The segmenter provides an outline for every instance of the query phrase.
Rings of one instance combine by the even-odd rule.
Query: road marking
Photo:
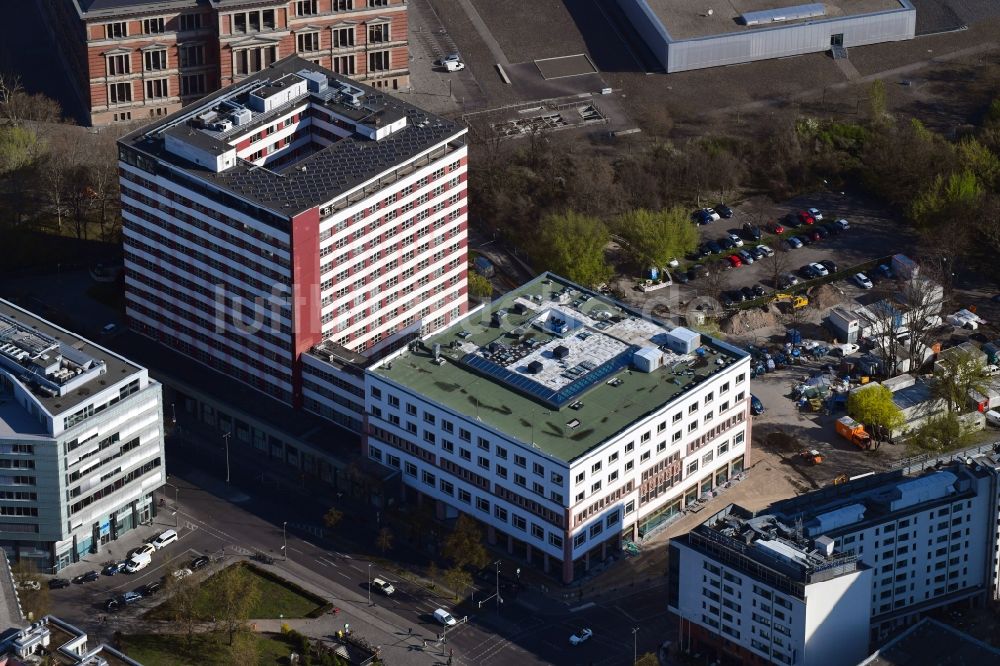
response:
[[[597,605],[593,602],[588,602],[582,605],[569,609],[570,612],[576,612],[588,609]]]
[[[323,562],[321,558],[314,558],[315,561],[323,566],[329,566]]]
[[[349,579],[350,579],[350,576],[345,573],[341,571],[336,571],[337,574]]]
[[[295,551],[295,552],[300,554],[304,554],[303,551],[297,549],[293,547],[289,546],[289,550]]]
[[[311,547],[315,547],[314,544],[311,543],[305,540],[301,540],[302,542]]]
[[[349,555],[343,554],[336,551],[333,551],[336,556],[346,559],[352,559]]]
[[[338,566],[335,562],[328,560],[324,558],[320,557],[318,559],[330,565],[335,567]]]

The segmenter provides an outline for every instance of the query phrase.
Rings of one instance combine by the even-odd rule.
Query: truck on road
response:
[[[858,422],[849,416],[843,416],[836,421],[836,429],[839,434],[863,450],[867,450],[871,448],[871,437],[865,430],[864,425]]]

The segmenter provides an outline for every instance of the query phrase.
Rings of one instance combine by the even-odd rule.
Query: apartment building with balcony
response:
[[[55,571],[89,554],[101,552],[109,543],[153,516],[152,493],[165,482],[161,386],[149,378],[146,369],[8,302],[0,300],[0,545],[12,559],[31,559],[41,571]]]
[[[932,609],[953,604],[983,604],[996,598],[998,535],[998,457],[994,455],[965,457],[935,466],[913,477],[900,470],[867,477],[779,502],[756,515],[732,504],[686,535],[671,541],[669,606],[680,618],[681,646],[722,660],[749,663],[854,665],[863,660],[871,645],[880,643],[898,628],[914,623]]]
[[[310,61],[379,88],[400,89],[408,88],[407,4],[402,0],[50,0],[42,7],[82,106],[92,126],[162,117],[212,92],[261,70],[280,59],[297,53]]]
[[[124,137],[119,143],[124,230],[127,316],[136,330],[284,403],[323,413],[318,392],[303,393],[303,354],[328,341],[354,354],[375,354],[416,329],[428,332],[443,328],[467,312],[466,129],[293,55],[175,114]],[[349,389],[355,373],[338,379],[319,378],[356,407],[364,404]],[[364,414],[353,408],[342,423],[357,430]]]
[[[476,310],[438,334],[415,341],[365,368],[365,455],[399,473],[408,500],[433,502],[439,517],[447,520],[464,512],[487,527],[489,540],[564,582],[572,582],[622,548],[622,541],[647,532],[744,469],[750,446],[748,354],[718,340],[681,328],[669,328],[623,305],[552,274],[544,274],[486,307]]]

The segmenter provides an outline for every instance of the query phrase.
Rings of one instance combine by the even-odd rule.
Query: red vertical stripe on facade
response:
[[[313,208],[292,218],[291,249],[292,256],[293,340],[293,406],[299,409],[302,405],[302,376],[300,355],[321,341],[321,314],[319,253],[318,208]]]

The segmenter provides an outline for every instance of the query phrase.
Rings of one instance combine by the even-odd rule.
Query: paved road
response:
[[[117,628],[127,631],[136,616],[159,599],[144,601],[101,624],[104,600],[170,573],[198,554],[228,553],[230,559],[260,551],[276,557],[275,568],[291,579],[330,598],[342,611],[334,621],[328,615],[322,631],[333,632],[333,622],[349,622],[356,633],[397,653],[395,661],[415,664],[441,662],[444,648],[453,649],[455,664],[627,663],[632,651],[631,627],[640,626],[637,643],[640,652],[654,650],[672,634],[674,623],[668,620],[662,595],[657,591],[570,610],[536,594],[524,593],[506,600],[498,614],[492,600],[479,609],[452,608],[449,601],[374,564],[370,574],[388,579],[398,590],[389,598],[374,593],[369,606],[367,585],[369,573],[367,555],[289,531],[287,537],[289,561],[282,560],[282,517],[320,516],[325,507],[303,505],[300,497],[275,496],[274,491],[257,485],[258,472],[252,461],[234,460],[231,486],[212,474],[223,469],[211,456],[198,456],[199,463],[212,471],[194,467],[192,450],[171,445],[168,455],[169,483],[176,485],[180,511],[174,514],[174,487],[165,488],[165,505],[153,523],[113,545],[111,551],[96,555],[60,574],[69,577],[100,565],[166,528],[177,526],[181,540],[154,555],[153,565],[138,574],[103,577],[98,581],[52,592],[53,612],[81,625],[99,637],[109,638]],[[449,631],[446,647],[436,641],[440,628],[431,615],[438,607],[450,608],[458,618],[468,614],[468,621]],[[586,648],[570,650],[568,636],[581,627],[593,627],[595,635]],[[492,594],[492,583],[483,582],[478,597]]]

